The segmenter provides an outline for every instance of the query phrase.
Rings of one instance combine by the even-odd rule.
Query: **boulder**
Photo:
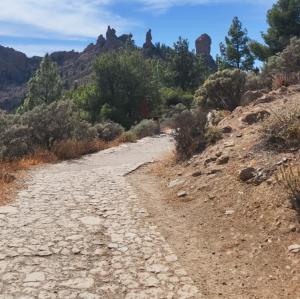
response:
[[[230,157],[226,155],[227,156],[222,156],[219,158],[218,159],[216,162],[217,165],[221,165],[226,164],[229,162]]]
[[[244,182],[248,181],[252,179],[256,176],[256,169],[252,167],[248,167],[246,168],[241,170],[239,174],[239,179]]]
[[[266,118],[270,116],[270,113],[268,111],[261,109],[263,110],[254,111],[256,112],[251,112],[247,114],[242,118],[242,122],[247,123],[249,125],[251,125],[264,120]]]

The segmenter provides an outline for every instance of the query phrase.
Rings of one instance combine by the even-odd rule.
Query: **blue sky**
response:
[[[196,38],[203,33],[209,34],[213,39],[212,52],[213,56],[217,55],[219,42],[223,40],[233,17],[237,15],[247,29],[251,38],[261,40],[260,32],[266,30],[266,12],[276,0],[158,0],[29,0],[1,0],[0,15],[0,44],[25,52],[28,56],[39,55],[59,50],[72,50],[81,51],[90,43],[95,41],[99,34],[105,34],[107,26],[110,25],[117,30],[117,34],[132,33],[137,44],[142,45],[144,41],[146,31],[151,27],[153,34],[153,42],[161,42],[171,45],[180,36],[188,38],[192,50]]]

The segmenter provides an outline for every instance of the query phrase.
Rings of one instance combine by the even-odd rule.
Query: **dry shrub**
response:
[[[299,83],[300,81],[300,74],[298,73],[279,73],[274,76],[272,81],[272,85],[274,89],[277,89],[283,86],[288,86]]]
[[[174,136],[177,156],[178,160],[185,160],[191,157],[195,153],[204,150],[206,146],[205,134],[207,117],[207,113],[200,109],[197,109],[193,111],[184,111],[175,118],[175,129]]]
[[[128,131],[124,133],[117,139],[117,141],[119,144],[124,143],[132,143],[136,142],[138,138],[137,137],[134,132],[130,131]]]
[[[60,160],[66,160],[78,158],[82,156],[82,155],[94,153],[107,148],[108,146],[109,145],[105,142],[100,140],[84,141],[80,141],[74,140],[69,139],[69,140],[62,141],[54,145],[51,149],[55,156]]]
[[[270,117],[266,120],[263,126],[263,134],[266,141],[267,145],[274,149],[274,148],[283,150],[286,149],[298,149],[300,146],[300,108],[297,106],[292,105],[292,106],[289,105],[283,109],[275,111],[271,111],[272,113]]]
[[[300,166],[293,166],[291,165],[287,167],[281,167],[279,171],[279,174],[276,175],[276,179],[277,183],[278,183],[284,186],[284,187],[287,191],[290,197],[293,208],[299,212],[300,212]]]

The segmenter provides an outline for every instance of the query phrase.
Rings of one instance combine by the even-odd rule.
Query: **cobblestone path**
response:
[[[125,181],[124,174],[143,163],[159,157],[173,146],[167,137],[147,138],[135,144],[125,145],[98,153],[78,160],[40,167],[29,172],[28,188],[19,192],[15,201],[7,206],[0,207],[0,299],[50,299],[54,298],[69,299],[76,298],[89,299],[108,298],[125,299],[136,298],[201,298],[197,289],[156,227],[149,224],[147,212],[141,207],[131,186]]]

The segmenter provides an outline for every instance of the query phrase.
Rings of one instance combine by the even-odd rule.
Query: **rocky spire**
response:
[[[196,53],[199,54],[210,55],[211,49],[211,45],[212,41],[209,35],[207,34],[203,34],[196,40],[195,44],[196,48]]]
[[[146,34],[146,40],[143,46],[144,50],[145,49],[153,48],[154,46],[152,42],[152,34],[151,29],[149,29]]]

